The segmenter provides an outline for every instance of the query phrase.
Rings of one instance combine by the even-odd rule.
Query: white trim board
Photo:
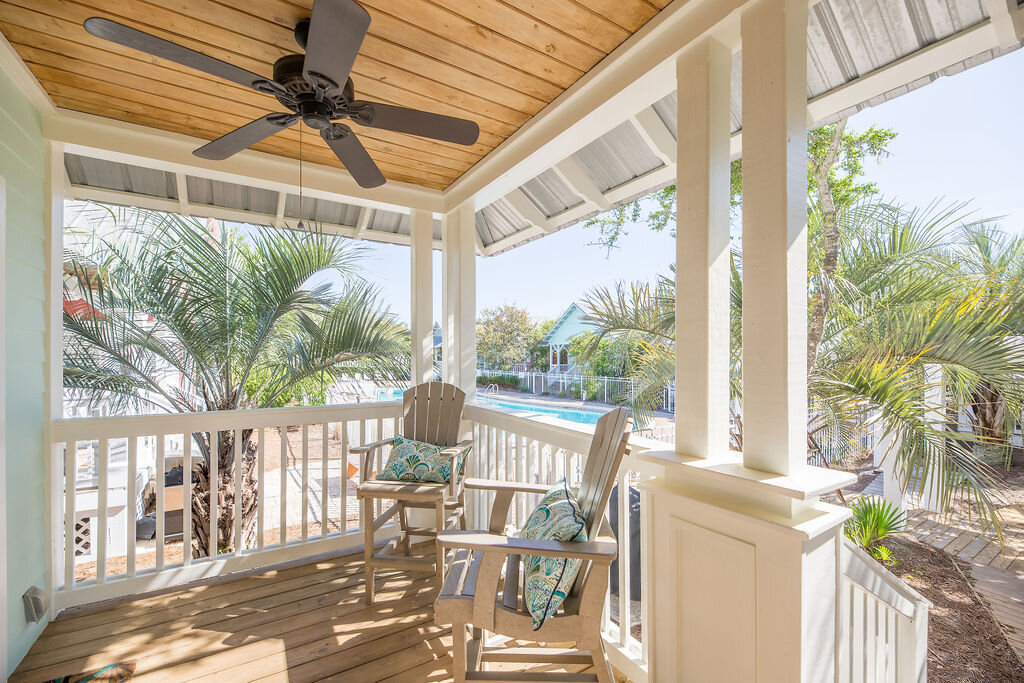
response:
[[[5,680],[8,673],[8,646],[7,557],[6,467],[6,361],[6,339],[5,335],[6,291],[6,191],[5,178],[0,175],[0,680]]]

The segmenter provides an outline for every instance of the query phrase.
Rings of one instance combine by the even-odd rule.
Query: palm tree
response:
[[[209,230],[197,219],[137,209],[109,209],[92,205],[84,213],[93,229],[78,234],[65,254],[66,297],[83,296],[88,306],[64,307],[64,385],[69,397],[108,404],[116,411],[147,409],[169,412],[220,411],[280,405],[294,394],[356,374],[383,381],[407,379],[409,351],[407,332],[382,303],[376,290],[356,276],[357,249],[344,239],[315,232],[254,229],[246,236],[237,231]],[[240,484],[243,538],[234,539],[233,433],[191,435],[204,459],[194,471],[196,494],[192,498],[194,553],[200,557],[253,542],[258,504],[252,430],[242,431],[243,480]],[[211,489],[227,499],[219,508],[217,539],[210,539],[209,496]],[[327,273],[337,273],[343,283],[338,293],[330,286]],[[217,482],[210,483],[211,459],[217,457]],[[109,229],[96,229],[105,220]]]
[[[1018,280],[1003,279],[997,288],[989,275],[977,275],[964,265],[962,235],[978,227],[965,222],[961,206],[933,206],[923,211],[909,211],[886,204],[863,202],[837,208],[840,244],[837,263],[826,276],[814,261],[821,258],[820,215],[813,206],[809,217],[810,307],[814,306],[814,292],[829,288],[829,303],[809,378],[808,453],[838,467],[859,448],[860,436],[877,426],[893,437],[895,468],[903,487],[923,494],[932,482],[943,507],[958,499],[971,503],[984,522],[998,530],[998,515],[991,492],[998,485],[995,471],[974,454],[974,446],[986,437],[962,432],[957,424],[966,388],[987,384],[1019,415],[1024,400],[1024,345],[1018,335],[1024,309],[1024,285]],[[665,277],[655,284],[636,283],[592,290],[583,303],[589,319],[599,329],[593,343],[605,336],[634,331],[643,335],[645,343],[633,367],[638,389],[631,402],[640,421],[648,417],[674,371],[674,291],[672,279]],[[735,404],[742,404],[741,357],[742,255],[732,254],[732,354],[731,394]],[[742,449],[742,415],[737,415],[731,441],[736,449]],[[945,394],[935,390],[937,381],[951,389]]]

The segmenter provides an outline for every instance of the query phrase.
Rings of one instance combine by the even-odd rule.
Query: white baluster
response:
[[[137,489],[136,485],[138,452],[138,437],[128,437],[128,450],[126,476],[126,570],[128,578],[136,575],[136,516],[137,510],[136,505]]]
[[[309,510],[308,495],[309,478],[308,425],[303,424],[302,427],[302,473],[301,477],[302,487],[302,492],[301,501],[302,505],[301,520],[301,539],[304,544],[308,539],[308,514]]]
[[[109,484],[108,480],[109,458],[109,439],[100,437],[99,442],[97,468],[98,483],[97,498],[97,512],[94,521],[94,527],[96,531],[96,583],[103,583],[106,577],[107,539],[108,517],[107,509]]]
[[[328,525],[328,498],[329,494],[328,479],[328,457],[329,451],[328,447],[329,429],[329,424],[325,420],[322,424],[321,469],[321,539],[325,539],[327,535]]]
[[[155,474],[156,496],[156,516],[155,545],[156,568],[158,572],[164,568],[165,522],[166,507],[165,494],[166,473],[165,458],[166,435],[159,433],[156,437],[156,457]]]
[[[245,542],[242,536],[243,494],[245,485],[243,475],[242,429],[234,429],[233,449],[234,507],[234,518],[233,533],[235,541],[234,548],[234,556],[241,555],[245,547]]]
[[[265,429],[261,427],[258,431],[258,437],[257,464],[256,468],[257,478],[257,499],[258,503],[257,518],[257,550],[261,552],[264,548],[265,523],[266,511],[265,484],[265,442],[266,438]]]
[[[279,545],[283,547],[287,544],[287,489],[288,471],[287,467],[288,461],[288,426],[280,426],[280,498]]]

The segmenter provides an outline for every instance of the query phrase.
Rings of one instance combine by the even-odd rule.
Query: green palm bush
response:
[[[870,496],[860,496],[848,505],[854,515],[844,524],[844,534],[850,539],[868,552],[878,561],[888,565],[894,564],[894,559],[889,549],[882,544],[884,540],[906,530],[906,517],[893,504],[881,498]]]
[[[92,205],[82,212],[89,229],[70,232],[65,257],[66,297],[83,296],[92,311],[88,313],[64,313],[64,388],[70,398],[109,405],[116,413],[144,409],[178,413],[270,407],[316,393],[341,377],[357,375],[385,382],[409,378],[409,336],[380,299],[378,291],[357,276],[358,251],[348,240],[315,232],[254,229],[246,236],[237,231],[210,230],[197,219],[137,209],[110,209]],[[250,544],[254,538],[258,506],[255,468],[256,456],[251,430],[244,430],[239,450],[243,461],[241,491],[243,538],[234,538],[233,432],[221,432],[213,444],[205,432],[191,435],[204,459],[197,468],[192,510],[194,553],[201,556]],[[217,538],[211,540],[208,495],[211,489],[221,494]],[[341,278],[341,288],[331,288],[326,276],[332,272]],[[218,458],[217,482],[210,482],[211,458]]]
[[[977,446],[993,442],[991,435],[959,429],[960,411],[974,404],[979,386],[1000,399],[1007,415],[1024,415],[1024,279],[1005,276],[1005,269],[982,270],[971,266],[967,255],[970,243],[985,227],[966,220],[962,205],[932,206],[924,210],[906,210],[886,203],[860,202],[837,209],[839,249],[835,270],[827,276],[822,270],[822,217],[813,205],[809,215],[809,311],[824,289],[830,291],[829,303],[808,372],[808,454],[822,457],[828,465],[841,467],[862,450],[863,437],[878,428],[897,444],[889,454],[902,487],[923,494],[932,481],[943,509],[958,500],[970,505],[988,527],[1001,534],[993,492],[999,485],[998,471],[976,454]],[[640,423],[649,417],[674,373],[675,278],[665,276],[655,283],[624,283],[591,291],[582,303],[589,322],[598,328],[592,341],[628,332],[643,338],[631,372],[637,387],[629,402]],[[733,252],[731,282],[731,405],[742,406],[742,254]],[[743,450],[742,412],[736,411],[732,436],[733,448]],[[932,399],[936,368],[944,388],[941,399]],[[1018,257],[1014,267],[1024,266]]]

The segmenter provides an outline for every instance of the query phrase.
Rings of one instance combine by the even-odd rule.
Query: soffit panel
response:
[[[551,217],[583,203],[583,199],[576,194],[562,179],[557,173],[549,169],[524,184],[520,188],[530,201],[547,217]]]
[[[158,170],[65,153],[65,166],[69,181],[74,185],[87,186],[168,199],[177,199],[177,188],[174,174]]]
[[[582,148],[572,156],[576,158],[602,191],[606,191],[647,173],[663,165],[662,161],[646,144],[641,136],[628,120]]]

